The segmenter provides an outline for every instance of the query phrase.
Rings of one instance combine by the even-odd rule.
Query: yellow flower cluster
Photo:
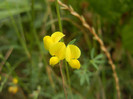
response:
[[[16,86],[10,86],[8,90],[10,93],[15,94],[17,93],[18,89],[18,87]]]
[[[65,35],[63,33],[59,32],[55,32],[50,36],[45,36],[43,39],[45,49],[47,49],[52,56],[49,61],[50,65],[54,66],[55,65],[58,63],[59,63],[59,61],[64,59],[68,62],[71,67],[75,69],[79,69],[80,67],[80,63],[77,59],[80,57],[81,53],[80,49],[75,45],[73,44],[68,44],[66,47],[65,43],[60,41]]]
[[[17,87],[18,79],[17,78],[13,78],[12,81],[13,85],[8,88],[8,91],[13,94],[16,94],[18,91],[18,85]]]

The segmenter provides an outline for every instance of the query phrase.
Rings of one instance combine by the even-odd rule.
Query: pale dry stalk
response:
[[[1,72],[4,65],[7,60],[11,54],[13,50],[13,48],[10,48],[7,52],[5,56],[3,61],[0,63],[0,72]]]
[[[116,86],[117,94],[118,99],[120,99],[120,92],[119,81],[116,71],[115,64],[114,64],[110,54],[106,48],[102,40],[101,39],[96,33],[93,27],[90,27],[85,20],[85,18],[84,17],[80,15],[76,12],[74,10],[71,6],[68,6],[60,1],[61,0],[58,0],[58,2],[62,7],[62,9],[67,10],[73,15],[77,17],[79,20],[80,18],[80,22],[81,21],[83,26],[88,29],[93,36],[94,36],[95,40],[97,40],[100,45],[101,49],[105,54],[108,59],[108,61],[112,69],[113,73],[113,74],[115,81]]]

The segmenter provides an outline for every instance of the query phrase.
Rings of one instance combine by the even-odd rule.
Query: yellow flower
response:
[[[15,94],[17,93],[18,89],[18,87],[16,86],[10,86],[8,89],[9,92]]]
[[[64,42],[59,42],[61,38],[63,38],[65,35],[63,33],[59,32],[56,32],[54,33],[50,36],[45,36],[43,39],[45,49],[47,49],[52,56],[49,61],[49,64],[53,66],[57,64],[58,62],[59,64],[59,61],[64,59],[65,57],[66,59],[66,60],[72,68],[79,69],[80,67],[80,63],[77,59],[80,57],[81,53],[80,49],[76,46],[71,44],[69,44],[66,48],[66,44],[65,46]]]
[[[66,60],[72,68],[77,69],[81,68],[80,67],[80,63],[77,59],[80,57],[81,53],[80,49],[76,46],[71,44],[72,45],[69,44],[66,49]]]
[[[15,84],[19,83],[18,82],[18,79],[17,78],[13,78],[12,82]]]
[[[50,54],[54,57],[51,57],[49,63],[50,61],[50,65],[54,66],[55,65],[61,60],[63,60],[65,58],[66,44],[65,46],[64,42],[59,42],[55,43],[52,47],[51,46],[49,50]]]
[[[50,48],[51,47],[55,44],[61,40],[61,37],[62,39],[65,35],[63,33],[59,32],[55,32],[50,36],[45,36],[43,39],[45,49],[49,50]]]

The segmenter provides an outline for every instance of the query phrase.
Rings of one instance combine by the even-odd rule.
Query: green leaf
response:
[[[101,59],[105,56],[103,54],[100,54],[93,59],[97,60]]]
[[[92,60],[90,60],[90,62],[98,71],[98,65]]]
[[[93,47],[90,54],[92,60],[93,59],[95,54],[95,49]]]
[[[85,76],[87,84],[89,84],[89,75],[87,75]]]
[[[85,78],[86,80],[85,76],[82,76],[80,79],[80,83],[81,87],[85,82]]]
[[[74,39],[67,44],[74,44],[76,40],[77,39]]]

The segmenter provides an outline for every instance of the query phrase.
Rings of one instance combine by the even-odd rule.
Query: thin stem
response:
[[[18,16],[18,23],[20,27],[20,32],[25,43],[26,43],[26,39],[25,38],[23,26],[22,21],[20,14]]]
[[[1,71],[8,58],[9,58],[13,50],[13,48],[9,49],[9,50],[6,54],[3,60],[0,64],[0,74],[1,72]]]
[[[22,40],[21,36],[18,30],[15,22],[13,16],[11,16],[11,20],[15,30],[19,40],[20,40],[20,41],[22,45],[25,50],[26,53],[29,59],[31,57],[26,44],[24,41],[25,40]]]
[[[69,74],[68,65],[67,67],[67,62],[65,62],[65,66],[67,75],[68,82],[71,89],[71,84]]]
[[[36,30],[34,26],[34,0],[32,0],[31,5],[31,31],[33,34],[36,40],[36,42],[41,52],[41,49],[39,39],[37,35]]]
[[[32,0],[31,8],[32,10],[32,23],[34,20],[34,0]]]
[[[56,0],[56,11],[57,11],[57,16],[58,16],[59,29],[60,31],[63,32],[63,29],[62,29],[61,17],[60,17],[59,4],[58,4],[58,0]],[[66,73],[67,73],[68,84],[69,83],[70,91],[72,93],[72,91],[71,91],[71,82],[70,82],[69,70],[67,66],[67,62],[65,61]],[[60,68],[61,71],[62,73],[62,69]],[[64,92],[65,92],[65,89],[64,89]],[[63,75],[62,75],[63,76]],[[62,79],[63,79],[63,78]],[[65,88],[65,87],[64,87]]]
[[[31,16],[32,14],[31,19],[32,19],[31,22],[31,34],[32,32],[35,38],[35,40],[37,44],[41,54],[43,54],[43,53],[40,43],[36,30],[34,26],[34,21],[35,17],[34,12],[34,0],[32,0],[31,5]]]
[[[48,11],[47,9],[50,19],[51,20],[53,20],[53,14],[51,12],[51,5],[50,5],[48,0],[43,0],[46,1],[47,7]],[[52,24],[51,25],[52,32],[55,31],[55,24],[54,23]]]
[[[62,70],[62,66],[61,63],[59,63],[61,76],[62,76],[62,82],[64,91],[65,97],[67,99],[67,95],[65,87],[63,74]]]
[[[65,62],[65,65],[67,77],[68,82],[69,86],[72,99],[73,99],[72,91],[71,87],[71,83],[70,78],[69,71],[66,60]]]
[[[59,28],[61,32],[63,32],[62,25],[61,21],[59,8],[58,1],[56,0],[56,9],[58,18]]]
[[[47,65],[47,62],[46,62],[45,56],[43,55],[43,51],[41,47],[41,45],[35,27],[34,27],[34,19],[35,19],[35,14],[34,14],[34,4],[35,3],[34,0],[32,0],[32,2],[31,2],[32,4],[31,4],[31,15],[28,13],[29,17],[31,17],[32,20],[31,20],[31,32],[32,32],[35,38],[35,41],[36,41],[37,45],[38,46],[41,55],[42,55],[42,58],[45,65]],[[32,15],[32,16],[31,16]]]
[[[21,36],[21,34],[20,34],[15,21],[11,12],[8,10],[9,12],[9,16],[10,14],[11,21],[13,25],[19,40],[20,40],[20,42],[22,45],[24,49],[26,54],[28,57],[29,58],[30,58],[30,54],[28,48],[26,44],[26,41],[25,43]],[[9,6],[9,2],[8,4],[7,0],[5,0],[7,4],[6,6]]]
[[[63,32],[61,21],[59,8],[58,1],[56,0],[56,8],[58,20],[59,28],[60,32]],[[59,62],[60,67],[60,71],[61,73],[63,86],[65,97],[67,99],[67,95],[64,83],[64,79],[63,75],[62,68],[61,64]],[[67,71],[68,73],[68,70]]]

